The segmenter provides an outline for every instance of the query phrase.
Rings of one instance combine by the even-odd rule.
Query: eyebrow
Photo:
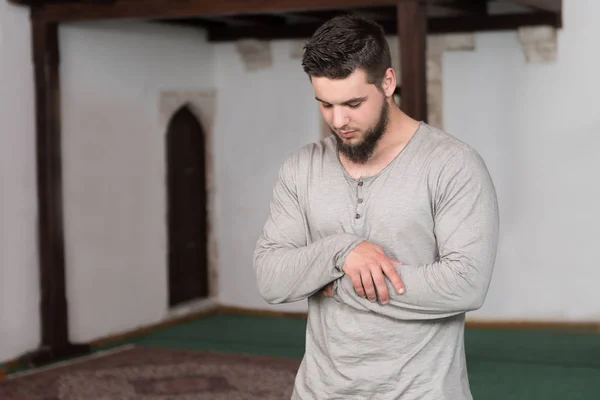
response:
[[[362,102],[366,100],[368,96],[365,96],[361,97],[356,97],[348,100],[340,104],[342,105],[346,105],[359,102]],[[320,99],[317,97],[315,97],[316,100],[322,103],[329,104],[331,104],[330,103]]]

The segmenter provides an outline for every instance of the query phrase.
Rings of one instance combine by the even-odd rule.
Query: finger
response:
[[[396,289],[399,294],[403,294],[405,289],[404,285],[401,278],[394,265],[402,265],[398,261],[392,260],[388,258],[382,262],[382,269],[392,284]]]
[[[364,269],[366,270],[361,271],[361,274],[362,284],[366,293],[368,299],[373,302],[376,301],[377,296],[375,290],[371,273],[369,269]]]
[[[353,284],[353,286],[357,294],[361,297],[366,297],[366,295],[363,287],[361,278],[360,274],[351,274],[353,275],[348,275],[350,278]]]
[[[378,297],[381,303],[387,304],[389,300],[389,295],[387,286],[385,278],[380,268],[375,268],[371,271],[372,279],[376,288]]]

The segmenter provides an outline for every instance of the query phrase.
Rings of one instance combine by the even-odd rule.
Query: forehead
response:
[[[343,79],[331,79],[323,77],[312,77],[312,83],[313,89],[316,97],[321,100],[331,104],[337,104],[342,103],[350,99],[367,96],[376,87],[367,81],[367,77],[364,71],[360,70],[356,70],[350,75]]]

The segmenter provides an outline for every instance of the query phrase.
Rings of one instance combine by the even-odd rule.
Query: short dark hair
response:
[[[305,45],[302,60],[302,67],[309,77],[325,77],[331,79],[344,79],[359,68],[366,72],[368,82],[380,87],[387,69],[391,67],[391,59],[389,47],[383,28],[377,23],[353,14],[344,14],[335,17],[321,25]]]

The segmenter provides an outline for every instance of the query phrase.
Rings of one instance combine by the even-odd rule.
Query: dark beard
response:
[[[332,132],[336,140],[338,151],[353,163],[362,164],[368,161],[372,155],[379,140],[383,135],[387,127],[389,115],[389,105],[387,101],[384,101],[378,122],[375,126],[367,131],[362,141],[356,144],[351,144],[345,143],[333,130]]]

